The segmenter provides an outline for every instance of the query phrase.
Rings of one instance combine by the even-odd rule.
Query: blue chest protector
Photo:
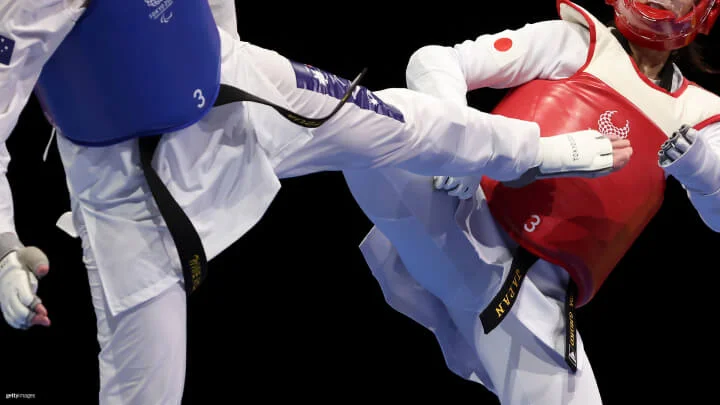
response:
[[[87,10],[44,67],[36,87],[36,93],[47,117],[63,136],[78,144],[88,146],[107,146],[138,137],[140,164],[150,189],[176,245],[182,267],[187,295],[195,291],[207,275],[207,260],[201,240],[192,223],[168,190],[152,166],[152,159],[161,135],[187,127],[197,122],[216,105],[245,101],[269,105],[293,123],[311,128],[317,127],[331,118],[352,95],[365,71],[351,83],[335,109],[327,116],[320,118],[304,117],[240,89],[220,83],[221,54],[219,33],[207,0],[91,0]]]
[[[132,138],[161,134],[181,129],[196,123],[213,107],[220,87],[220,41],[218,31],[207,0],[92,0],[86,11],[43,69],[35,91],[48,118],[70,141],[87,146],[101,146],[115,144]]]

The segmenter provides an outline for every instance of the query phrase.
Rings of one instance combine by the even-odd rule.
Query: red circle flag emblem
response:
[[[513,42],[510,38],[504,37],[503,38],[497,39],[494,43],[494,47],[497,51],[504,52],[509,50],[512,48]]]

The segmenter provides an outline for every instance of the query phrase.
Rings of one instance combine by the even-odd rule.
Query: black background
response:
[[[297,402],[347,403],[353,400],[437,400],[444,403],[498,404],[481,385],[465,381],[448,370],[433,334],[387,306],[357,247],[371,225],[354,202],[339,173],[327,172],[283,181],[283,188],[260,224],[211,263],[211,278],[190,302],[189,351],[186,404]],[[716,354],[710,327],[714,326],[716,251],[720,237],[705,226],[676,182],[671,178],[663,207],[591,303],[579,310],[579,328],[606,404],[673,402],[692,403],[717,392],[711,375]],[[98,380],[95,323],[79,242],[62,234],[53,223],[68,208],[64,174],[54,145],[45,164],[41,156],[51,130],[33,97],[7,144],[13,157],[8,175],[12,186],[18,232],[24,243],[41,247],[51,257],[52,270],[38,290],[51,314],[52,327],[18,331],[0,324],[0,392],[35,393],[36,399],[14,401],[88,404],[97,403]],[[305,3],[258,2],[248,6],[238,3],[238,21],[242,39],[350,79],[364,67],[370,68],[364,84],[372,90],[404,86],[405,67],[411,52],[426,44],[451,45],[484,34],[556,17],[554,1],[538,1],[410,3],[402,7],[385,2]],[[472,106],[487,111],[502,97],[503,90],[479,90],[468,96]],[[718,94],[720,81],[685,67],[686,75]],[[598,0],[578,2],[605,21],[611,17],[611,9]]]

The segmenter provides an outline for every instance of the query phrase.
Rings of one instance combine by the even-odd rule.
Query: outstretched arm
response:
[[[428,45],[417,50],[411,57],[406,70],[408,88],[463,105],[467,105],[466,92],[481,88],[509,88],[518,86],[535,79],[545,79],[550,80],[566,78],[574,74],[585,64],[589,54],[590,35],[587,29],[577,24],[561,20],[554,20],[525,25],[519,29],[481,35],[474,40],[467,40],[453,46]],[[479,185],[481,175],[455,177],[447,176],[434,177],[435,188],[448,190],[449,195],[465,199],[473,197]],[[621,168],[629,159],[632,151],[627,140],[612,140],[614,153],[613,168]],[[502,139],[509,140],[523,126],[521,121],[515,121],[500,134]],[[540,148],[549,154],[560,153],[552,147]],[[551,160],[555,156],[544,156],[543,160]],[[489,114],[490,119],[496,119],[496,115]],[[545,138],[541,142],[555,142]]]

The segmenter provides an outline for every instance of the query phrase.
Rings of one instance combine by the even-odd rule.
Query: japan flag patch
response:
[[[501,68],[505,67],[519,58],[525,51],[526,46],[512,31],[506,31],[492,36],[490,39],[490,53],[500,69]]]

